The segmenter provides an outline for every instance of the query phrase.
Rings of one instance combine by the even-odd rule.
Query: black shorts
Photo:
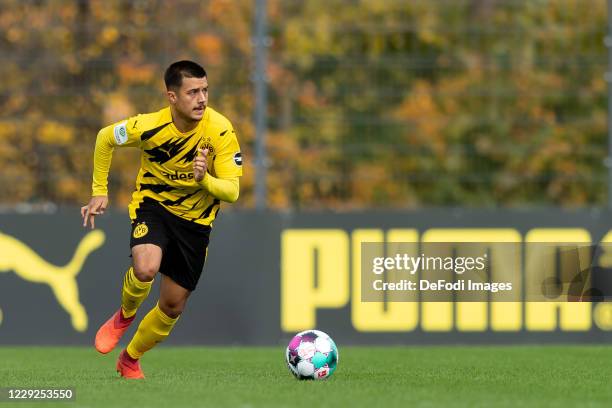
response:
[[[130,242],[130,249],[136,245],[148,243],[158,245],[162,250],[162,259],[159,272],[169,277],[185,289],[191,291],[195,289],[202,272],[206,257],[211,227],[198,224],[181,218],[169,212],[154,200],[146,199],[136,211],[136,219],[132,221],[132,230]]]

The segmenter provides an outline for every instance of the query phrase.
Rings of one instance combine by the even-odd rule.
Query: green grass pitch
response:
[[[319,406],[346,407],[612,407],[612,347],[602,346],[390,347],[340,347],[339,369],[326,381],[296,381],[284,365],[284,348],[166,347],[162,345],[144,356],[142,363],[147,379],[143,381],[129,381],[118,378],[115,369],[116,351],[105,356],[99,355],[93,348],[75,347],[0,347],[0,387],[75,387],[77,398],[75,402],[51,403],[47,402],[19,403],[0,402],[0,407],[130,407],[315,407]]]

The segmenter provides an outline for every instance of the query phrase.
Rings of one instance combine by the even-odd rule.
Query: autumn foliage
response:
[[[605,205],[607,198],[607,86],[604,77],[608,53],[604,43],[607,13],[605,0],[474,0],[354,1],[332,0],[290,1],[268,0],[269,46],[268,70],[268,205],[273,208],[294,209],[450,206],[523,206],[546,205],[578,206]],[[137,113],[157,110],[165,105],[162,72],[169,63],[186,57],[203,63],[209,74],[210,104],[234,122],[246,161],[239,206],[254,206],[254,145],[253,36],[254,0],[119,1],[115,0],[33,1],[6,0],[0,10],[0,109],[0,161],[0,204],[52,202],[69,205],[83,204],[90,195],[92,152],[98,128]],[[123,208],[129,200],[138,166],[138,151],[116,150],[110,180],[111,203]]]

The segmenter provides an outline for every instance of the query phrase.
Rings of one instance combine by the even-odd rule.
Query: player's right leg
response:
[[[95,344],[96,349],[101,353],[105,354],[113,350],[134,319],[136,312],[139,307],[149,294],[155,275],[159,269],[162,257],[162,250],[157,244],[136,244],[132,249],[133,267],[129,268],[125,275],[123,283],[121,307],[101,326],[96,335]]]

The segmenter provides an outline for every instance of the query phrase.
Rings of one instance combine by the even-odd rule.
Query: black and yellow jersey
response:
[[[155,200],[170,212],[187,220],[204,225],[211,225],[219,210],[221,200],[212,194],[210,186],[211,179],[215,181],[235,180],[237,189],[238,177],[242,175],[242,157],[235,132],[229,120],[208,106],[197,127],[191,131],[182,134],[173,124],[170,108],[168,107],[154,113],[140,114],[102,129],[98,135],[94,160],[94,172],[92,188],[92,195],[107,195],[107,180],[113,147],[137,147],[141,149],[141,164],[129,209],[130,219],[135,219],[136,211],[145,198]],[[199,148],[208,149],[208,171],[203,182],[197,183],[194,178],[193,163]]]

